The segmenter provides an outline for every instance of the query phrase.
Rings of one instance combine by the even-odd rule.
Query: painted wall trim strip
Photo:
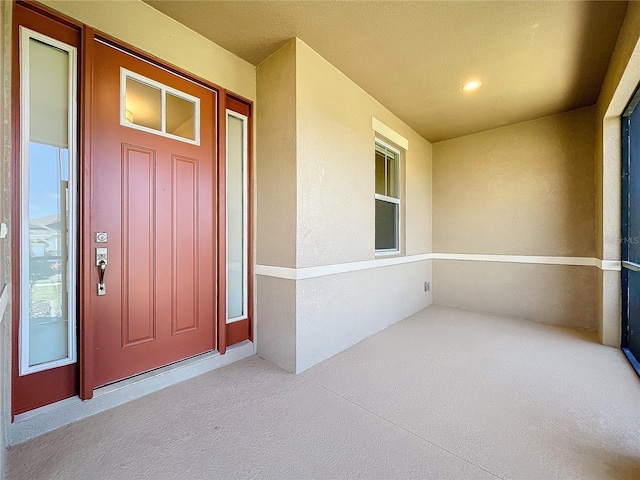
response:
[[[501,255],[485,254],[468,254],[446,253],[434,253],[432,258],[442,260],[474,261],[489,262],[519,263],[576,266],[596,266],[595,259],[587,257],[570,257],[548,256]]]
[[[300,280],[390,266],[435,259],[440,260],[470,261],[550,265],[579,266],[597,267],[602,270],[621,271],[621,262],[587,257],[532,256],[512,255],[466,254],[442,253],[428,253],[401,257],[381,258],[373,260],[309,267],[294,268],[265,265],[255,265],[255,271],[256,275],[266,276],[291,280]]]
[[[405,150],[409,150],[409,141],[405,138],[383,123],[374,117],[372,117],[372,129],[376,132],[385,137],[397,145]]]
[[[621,271],[621,261],[595,259],[596,262],[596,266],[602,270],[609,271]]]

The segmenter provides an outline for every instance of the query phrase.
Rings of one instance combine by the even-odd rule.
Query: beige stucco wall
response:
[[[441,142],[434,144],[434,248],[435,252],[594,257],[595,252],[594,237],[594,108],[584,108],[570,112]]]
[[[424,282],[431,281],[431,260],[423,260],[395,266],[377,267],[296,280],[295,273],[307,267],[324,267],[375,260],[374,159],[375,132],[372,127],[373,116],[410,142],[404,159],[403,222],[405,234],[403,254],[413,255],[431,252],[431,145],[299,39],[294,39],[258,66],[258,165],[257,172],[258,206],[258,266],[288,267],[289,279],[257,275],[258,353],[291,371],[301,371],[431,304],[431,292],[424,292]],[[290,322],[291,310],[278,305],[289,299],[292,286],[295,290],[295,325]],[[293,208],[295,232],[292,238],[289,214]],[[281,339],[290,338],[295,333],[295,347]],[[295,139],[290,136],[292,120],[295,124]],[[291,148],[295,148],[295,164],[291,164]],[[291,68],[295,70],[295,82],[291,82]],[[295,102],[295,112],[290,109],[292,98]],[[296,176],[293,185],[289,175]]]
[[[373,116],[410,142],[404,160],[405,171],[404,188],[406,255],[431,252],[431,144],[425,140],[303,42],[297,39],[297,181],[299,186],[297,194],[298,226],[297,267],[304,267],[375,259],[375,213],[373,200],[375,176],[374,149],[375,133],[371,126]]]
[[[434,260],[433,270],[434,280],[434,304],[458,307],[472,310],[519,318],[557,325],[595,330],[595,297],[596,267],[573,266],[442,260]]]
[[[302,371],[329,357],[350,347],[365,338],[376,333],[432,304],[431,293],[423,290],[423,282],[431,278],[432,259],[403,265],[397,265],[297,281],[297,356],[296,371]]]
[[[257,353],[262,357],[268,359],[286,370],[293,372],[297,371],[296,366],[297,337],[296,300],[296,292],[297,282],[293,280],[263,276],[257,276],[255,284],[255,293],[257,300],[257,313],[259,320],[257,324]]]
[[[594,157],[594,108],[590,107],[570,112],[437,143],[433,145],[434,177],[433,233],[434,251],[440,253],[575,257],[593,258],[595,254]],[[434,303],[536,320],[548,323],[595,329],[595,266],[572,267],[467,261],[437,260],[434,264]]]
[[[374,193],[375,177],[374,146],[376,134],[372,128],[372,116],[409,141],[409,146],[403,157],[404,176],[401,195],[403,199],[404,255],[431,253],[431,145],[298,38],[296,47],[297,77],[297,268],[375,259],[375,214]],[[431,260],[298,281],[297,294],[297,371],[302,370],[340,351],[431,304],[431,293],[424,291],[424,281],[431,281]]]
[[[296,192],[298,188],[296,178],[296,66],[295,62],[296,42],[291,40],[257,67],[257,88],[256,143],[259,160],[256,164],[256,231],[256,264],[294,268],[296,263]],[[262,276],[257,276],[255,284],[256,310],[256,342],[258,354],[290,371],[296,371],[296,282],[292,280]]]
[[[601,90],[597,104],[596,121],[596,246],[598,258],[605,260],[621,260],[621,242],[621,130],[620,117],[640,81],[640,2],[629,2],[626,14]],[[596,312],[599,336],[602,343],[613,346],[620,346],[621,336],[621,294],[620,271],[602,271],[598,276]]]
[[[256,223],[256,239],[257,255],[256,260],[258,264],[288,267],[296,267],[296,194],[297,190],[296,135],[296,46],[295,41],[290,41],[258,66],[257,71],[257,90],[256,141],[257,151],[260,161],[256,163],[257,214]]]

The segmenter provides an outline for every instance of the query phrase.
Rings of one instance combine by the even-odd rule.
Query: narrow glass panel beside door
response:
[[[247,226],[246,191],[247,125],[247,119],[237,113],[228,111],[227,116],[227,318],[229,322],[247,318]]]
[[[76,356],[75,340],[76,240],[76,208],[75,118],[76,60],[74,48],[23,28],[21,37],[22,73],[22,89],[21,110],[23,126],[21,144],[21,174],[22,178],[21,201],[22,218],[21,239],[21,273],[20,374],[23,375],[75,362]]]

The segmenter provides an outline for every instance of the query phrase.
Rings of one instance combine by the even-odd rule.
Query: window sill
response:
[[[393,251],[377,251],[375,252],[375,256],[376,258],[383,257],[398,257],[402,256],[401,252],[397,250]]]

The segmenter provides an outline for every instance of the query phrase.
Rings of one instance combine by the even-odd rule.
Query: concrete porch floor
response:
[[[299,375],[288,374],[256,356],[173,386],[11,448],[8,455],[8,479],[161,479],[266,478],[289,479],[367,478],[386,479],[434,478],[595,479],[640,479],[640,382],[620,351],[597,344],[591,333],[454,309],[432,306]]]

